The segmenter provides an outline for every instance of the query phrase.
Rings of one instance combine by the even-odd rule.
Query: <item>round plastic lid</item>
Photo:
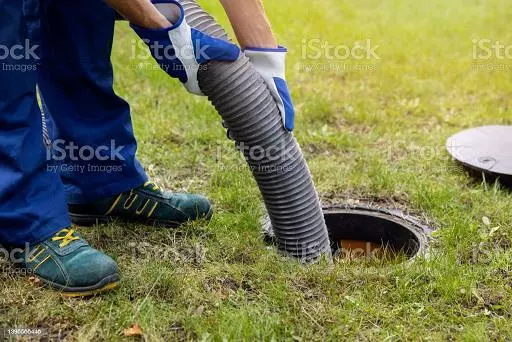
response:
[[[498,178],[505,184],[512,184],[512,126],[503,126],[495,125],[469,129],[456,134],[448,139],[447,144],[447,148],[450,154],[459,162],[473,170],[486,173],[493,177]]]

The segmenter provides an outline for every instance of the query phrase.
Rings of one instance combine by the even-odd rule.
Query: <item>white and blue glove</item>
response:
[[[149,29],[134,25],[130,25],[149,47],[153,57],[164,71],[174,78],[178,78],[184,85],[189,92],[198,95],[204,95],[200,89],[197,77],[201,64],[211,61],[236,61],[240,54],[240,49],[234,44],[210,36],[190,27],[185,18],[185,13],[182,5],[174,0],[152,0],[155,7],[174,24],[170,27],[163,29]]]
[[[290,132],[294,130],[294,122],[295,112],[292,100],[285,76],[285,64],[287,49],[283,47],[274,49],[254,48],[248,48],[244,50],[245,54],[250,60],[253,66],[263,78],[267,84],[270,90],[272,95],[276,101],[282,117],[283,124],[286,130]]]

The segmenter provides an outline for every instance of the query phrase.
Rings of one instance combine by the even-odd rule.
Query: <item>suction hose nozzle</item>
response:
[[[324,255],[331,261],[330,242],[318,196],[313,183],[311,175],[299,145],[293,135],[284,129],[278,108],[263,79],[251,65],[248,59],[242,54],[236,62],[209,62],[199,72],[198,77],[201,90],[206,94],[221,116],[232,137],[240,148],[257,182],[266,206],[276,238],[279,250],[304,262],[316,261]],[[190,26],[217,38],[229,40],[228,35],[220,25],[193,0],[178,0],[184,7],[187,20]]]

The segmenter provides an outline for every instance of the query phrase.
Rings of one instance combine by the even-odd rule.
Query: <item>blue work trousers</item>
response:
[[[114,93],[113,86],[113,72],[110,58],[113,40],[115,12],[101,0],[0,0],[0,244],[15,246],[42,241],[70,224],[66,203],[86,203],[117,194],[141,185],[148,179],[135,155],[137,147],[133,132],[129,104]],[[37,87],[41,96],[37,96]]]

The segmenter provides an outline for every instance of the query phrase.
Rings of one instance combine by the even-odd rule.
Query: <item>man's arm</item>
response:
[[[149,0],[105,0],[107,4],[113,8],[131,23],[143,27],[150,29],[166,28],[172,25],[170,21],[161,13],[156,8]]]
[[[277,44],[267,17],[261,0],[244,0],[242,5],[240,0],[220,0],[226,12],[235,31],[238,41],[242,48],[250,47],[267,48],[276,48]],[[130,22],[138,26],[151,29],[164,28],[171,26],[170,21],[159,11],[155,7],[150,0],[104,0],[114,9]]]
[[[240,55],[239,47],[229,42],[209,36],[191,27],[186,20],[184,7],[176,0],[104,0],[128,20],[132,28],[149,48],[150,52],[161,68],[173,78],[179,79],[190,93],[204,95],[201,90],[197,79],[201,64],[211,61],[236,61]]]
[[[279,110],[281,114],[284,127],[289,131],[294,130],[294,121],[295,111],[289,89],[286,81],[285,70],[286,48],[278,45],[263,6],[262,0],[220,0],[229,18],[240,45],[256,70],[260,73],[264,80],[267,84],[272,95],[276,101]]]
[[[277,48],[277,43],[270,24],[266,14],[261,0],[220,0],[232,25],[240,45],[244,49],[248,47],[259,48]]]
[[[191,93],[203,95],[198,83],[197,76],[200,64],[213,60],[233,61],[237,59],[240,51],[236,46],[224,41],[210,37],[190,27],[185,20],[180,20],[184,14],[183,7],[174,0],[159,1],[154,5],[148,0],[105,0],[110,5],[131,22],[131,26],[148,45],[154,47],[154,43],[168,42],[166,46],[174,46],[176,52],[189,52],[185,54],[195,58],[185,58],[185,55],[169,59],[152,51],[156,60],[160,65],[171,77],[178,78]],[[262,0],[220,0],[231,22],[240,45],[245,50],[245,54],[266,82],[282,116],[283,125],[288,131],[292,131],[294,127],[294,116],[295,112],[285,76],[285,68],[286,48],[278,46],[263,6]],[[206,42],[206,58],[201,59],[193,48],[194,44],[194,38],[196,42]],[[154,32],[150,29],[168,29]],[[160,41],[153,41],[157,35]],[[179,23],[175,28],[171,23]]]

